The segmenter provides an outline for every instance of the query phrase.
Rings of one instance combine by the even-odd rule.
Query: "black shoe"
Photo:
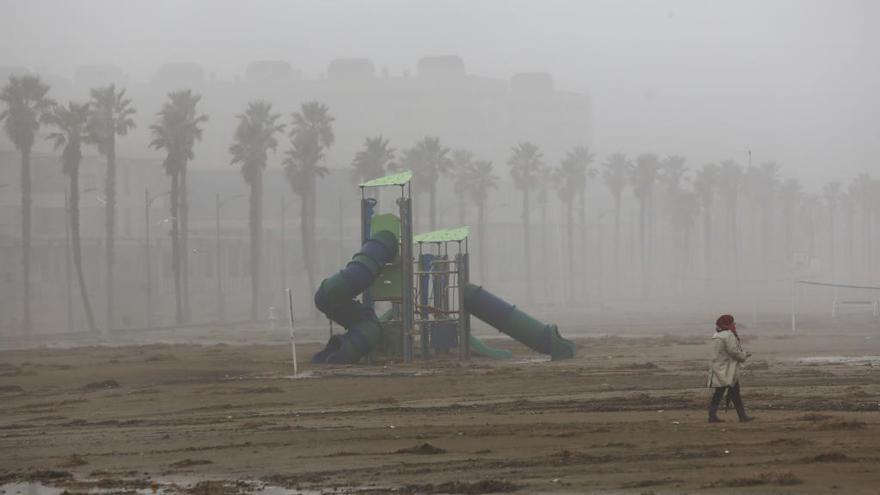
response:
[[[724,423],[724,420],[722,420],[716,417],[710,417],[708,421],[710,423]]]
[[[754,420],[756,418],[749,416],[744,416],[746,417],[741,417],[739,420],[739,422],[744,423],[750,422]]]

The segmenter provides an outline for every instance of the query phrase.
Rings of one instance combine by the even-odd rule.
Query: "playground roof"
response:
[[[359,187],[397,186],[403,186],[411,180],[413,175],[411,171],[405,171],[396,174],[374,179],[359,184]]]
[[[458,227],[460,228],[447,229],[443,229],[425,233],[414,236],[413,240],[417,243],[430,243],[453,242],[459,242],[465,240],[469,234],[469,227]]]

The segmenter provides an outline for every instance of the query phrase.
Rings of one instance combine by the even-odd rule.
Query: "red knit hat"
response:
[[[733,315],[725,314],[721,316],[716,320],[716,327],[727,330],[733,325],[735,321]]]

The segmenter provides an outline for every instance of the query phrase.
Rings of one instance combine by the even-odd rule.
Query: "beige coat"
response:
[[[710,364],[707,387],[722,387],[735,385],[739,380],[739,372],[740,364],[746,361],[748,356],[743,350],[739,341],[733,333],[728,330],[716,332],[712,338],[713,348],[713,358]]]

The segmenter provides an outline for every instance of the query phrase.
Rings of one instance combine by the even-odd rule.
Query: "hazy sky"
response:
[[[546,1],[433,1],[411,0],[312,1],[0,0],[0,65],[20,65],[69,77],[80,64],[107,63],[118,65],[133,78],[147,80],[161,63],[196,61],[222,79],[241,74],[248,62],[257,59],[284,59],[311,76],[320,74],[333,57],[366,57],[395,74],[414,70],[417,59],[425,54],[457,54],[463,58],[469,73],[504,78],[520,71],[544,70],[553,74],[558,89],[589,93],[594,99],[594,147],[598,153],[649,151],[686,154],[692,167],[706,161],[732,158],[745,161],[745,149],[753,149],[755,161],[775,159],[787,174],[798,175],[812,186],[831,178],[848,178],[861,170],[880,174],[880,30],[880,1],[708,1]]]

